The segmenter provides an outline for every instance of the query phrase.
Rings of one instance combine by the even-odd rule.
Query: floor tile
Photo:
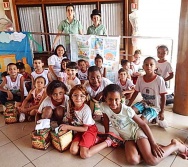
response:
[[[1,147],[0,148],[0,163],[2,167],[20,167],[25,165],[25,164],[29,163],[29,161],[24,155],[14,144],[10,143]]]
[[[0,128],[4,126],[5,126],[4,116],[1,114],[0,115]]]
[[[11,142],[0,130],[0,146],[2,146],[10,142]]]
[[[39,150],[32,148],[31,143],[31,136],[29,135],[26,136],[21,138],[13,142],[25,155],[28,159],[32,160],[31,161],[45,154],[54,148],[51,146],[46,150]]]
[[[23,166],[24,167],[36,167],[31,163],[29,163]]]
[[[29,134],[33,131],[34,127],[34,122],[23,122],[25,123],[21,123],[9,124],[5,126],[0,129],[11,141],[13,141]]]
[[[63,167],[80,167],[78,166],[92,167],[94,166],[101,161],[104,157],[102,155],[98,154],[97,154],[90,158],[86,159],[81,159],[80,156],[75,156],[70,154],[68,150],[62,153],[61,153],[56,150],[53,150],[51,151],[37,159],[33,161],[33,164],[38,167]]]
[[[118,165],[106,158],[104,159],[98,163],[95,167],[106,167],[104,166],[113,167],[119,167],[119,165]]]

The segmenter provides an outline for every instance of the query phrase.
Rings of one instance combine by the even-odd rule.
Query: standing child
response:
[[[101,73],[103,77],[106,77],[106,69],[107,68],[103,67],[103,59],[98,53],[95,58],[95,65],[99,68]]]
[[[128,74],[128,77],[130,80],[133,73],[132,69],[130,69],[130,62],[127,60],[123,59],[122,58],[121,63],[122,68],[126,70]]]
[[[71,61],[67,58],[66,58],[62,60],[61,65],[61,71],[59,73],[58,80],[63,81],[61,82],[66,82],[67,77],[66,68],[66,64],[70,62]]]
[[[82,59],[81,59],[79,60],[78,61],[78,68],[79,66],[78,75],[79,80],[80,78],[81,84],[84,84],[87,79],[87,71],[88,69],[86,60]]]
[[[58,126],[59,125],[62,124],[63,118],[65,115],[69,98],[66,94],[66,93],[68,90],[64,83],[60,81],[56,80],[53,80],[52,82],[48,84],[46,91],[47,95],[48,95],[43,101],[40,106],[38,110],[38,112],[36,116],[36,123],[39,118],[40,114],[42,119],[51,119],[53,115],[57,121]]]
[[[35,57],[33,60],[34,69],[36,69],[31,73],[32,83],[32,88],[34,88],[34,81],[38,76],[42,76],[44,77],[46,81],[46,85],[44,86],[47,86],[50,81],[51,83],[52,79],[49,71],[45,69],[43,69],[44,63],[43,63],[41,58],[39,57]]]
[[[119,78],[117,82],[115,83],[120,86],[122,90],[122,94],[123,94],[126,100],[126,104],[127,104],[127,100],[128,102],[130,98],[131,98],[134,91],[134,89],[135,85],[133,84],[132,79],[131,81],[128,77],[127,69],[126,71],[124,68],[121,68],[118,72]]]
[[[173,78],[174,75],[172,67],[170,63],[166,60],[166,56],[167,56],[169,51],[167,46],[163,45],[159,46],[157,48],[157,55],[159,59],[157,62],[157,74],[161,76],[165,81],[166,82]],[[167,83],[165,83],[166,85],[167,87]]]
[[[154,119],[158,117],[160,121],[164,121],[164,110],[166,89],[164,79],[156,74],[155,72],[156,68],[156,60],[152,57],[148,57],[144,60],[143,67],[143,68],[146,74],[138,78],[135,88],[135,92],[133,94],[131,99],[130,100],[128,105],[130,106],[133,102],[137,96],[139,92],[140,92],[143,98],[143,101],[139,102],[132,106],[136,113],[141,114],[142,114],[142,118],[147,122],[151,122]],[[163,126],[162,123],[158,125]],[[167,126],[165,124],[164,127]]]
[[[188,147],[187,147],[176,139],[172,139],[170,145],[164,146],[157,144],[148,125],[138,116],[132,108],[125,105],[121,103],[122,92],[120,87],[115,84],[110,84],[104,89],[104,93],[105,103],[101,103],[101,109],[103,112],[105,132],[108,133],[109,131],[109,121],[111,121],[112,125],[119,134],[125,141],[125,157],[127,162],[132,165],[136,165],[141,163],[142,159],[149,165],[153,166],[156,165],[168,156],[174,152],[178,150],[179,155],[185,159],[188,159]]]
[[[31,119],[31,116],[35,116],[41,103],[44,99],[46,96],[45,86],[46,82],[45,78],[41,76],[39,76],[35,79],[34,84],[35,82],[35,88],[29,92],[28,96],[25,98],[21,106],[19,108],[18,106],[18,111],[23,114],[28,116],[28,121],[32,120]],[[22,122],[25,120],[23,119],[21,120],[19,121]]]
[[[140,76],[139,70],[142,69],[142,64],[140,58],[141,54],[141,50],[135,50],[133,57],[133,62],[131,62],[131,68],[133,72],[132,77],[133,82],[135,85],[138,77],[139,76]]]
[[[67,75],[66,86],[68,87],[68,91],[69,90],[76,85],[81,84],[81,83],[77,76],[76,76],[78,72],[78,67],[76,62],[69,62],[68,64],[67,62],[66,71]]]
[[[24,79],[23,75],[18,73],[18,69],[15,63],[9,63],[7,66],[7,73],[10,75],[5,76],[2,83],[1,82],[0,89],[0,100],[3,105],[8,101],[13,101],[18,102],[17,104],[19,107],[19,102],[20,104],[23,100],[24,98],[24,91],[23,87]]]
[[[108,134],[107,136],[108,136],[106,140],[96,145],[95,144],[97,140],[97,136],[98,130],[94,120],[93,120],[89,106],[85,103],[87,99],[87,94],[88,96],[86,89],[81,85],[76,85],[71,89],[70,94],[70,105],[69,109],[70,109],[67,115],[70,123],[72,125],[68,125],[64,124],[60,125],[60,130],[72,130],[77,132],[75,135],[70,148],[70,151],[72,155],[80,154],[81,158],[89,158],[103,149],[107,147],[109,147],[114,144],[116,144],[114,140],[117,137],[112,133]]]

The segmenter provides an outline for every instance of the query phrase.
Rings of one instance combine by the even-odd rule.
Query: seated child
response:
[[[121,89],[118,85],[114,84],[109,84],[104,90],[104,96],[105,102],[101,104],[101,109],[103,113],[104,120],[104,124],[105,132],[108,133],[109,131],[109,121],[111,121],[113,127],[119,134],[122,139],[123,137],[125,148],[125,158],[128,163],[132,165],[138,165],[144,160],[147,165],[155,166],[159,163],[174,152],[177,151],[180,156],[185,159],[188,159],[188,147],[177,140],[176,139],[172,139],[169,145],[165,146],[158,144],[155,140],[149,127],[135,112],[131,107],[127,107],[125,104],[121,104],[122,93]]]
[[[69,91],[70,91],[70,89],[76,85],[81,84],[81,83],[77,76],[76,76],[78,71],[78,67],[76,62],[69,62],[68,64],[67,62],[66,69],[67,76],[66,85]]]
[[[91,111],[89,107],[86,103],[87,99],[87,94],[88,96],[86,89],[81,85],[75,85],[70,91],[70,105],[67,116],[69,120],[70,124],[70,125],[65,124],[61,124],[59,129],[65,131],[72,130],[77,132],[75,135],[71,144],[70,151],[71,154],[75,155],[79,154],[83,159],[88,158],[92,156],[97,153],[103,149],[107,147],[113,146],[113,144],[116,144],[116,139],[119,140],[119,137],[112,133],[107,134],[106,139],[98,144],[96,144],[97,140],[98,129],[92,117]]]
[[[24,98],[24,89],[23,87],[24,79],[23,75],[18,73],[18,71],[17,67],[15,63],[9,63],[7,66],[7,73],[10,74],[4,77],[2,82],[0,86],[0,100],[3,105],[8,101],[13,101],[17,102],[16,105],[17,106],[18,104],[18,107],[23,100]]]
[[[22,104],[18,109],[19,112],[22,113],[22,120],[20,117],[20,122],[23,122],[25,117],[24,115],[27,115],[28,119],[28,121],[31,121],[31,116],[35,116],[37,112],[40,105],[46,96],[46,92],[45,87],[46,81],[44,77],[40,76],[39,76],[35,79],[34,84],[35,82],[35,88],[30,91],[28,95],[24,100]]]
[[[103,59],[98,53],[95,58],[95,65],[99,68],[102,75],[102,77],[106,77],[106,69],[107,68],[103,67]]]
[[[121,63],[122,68],[126,70],[128,74],[128,78],[131,79],[133,79],[131,77],[133,73],[132,69],[130,69],[130,62],[127,60],[123,59],[122,58]]]
[[[121,68],[118,72],[119,79],[117,79],[119,80],[115,83],[120,86],[122,90],[122,93],[126,100],[128,100],[130,99],[134,91],[134,89],[135,85],[133,84],[132,80],[128,78],[127,70],[126,70],[123,68]],[[127,105],[127,101],[126,102]]]
[[[82,85],[83,84],[84,84],[87,79],[87,71],[88,69],[86,60],[82,59],[80,59],[79,61],[78,59],[78,64],[79,68],[78,73],[78,77],[80,80]]]
[[[146,121],[146,122],[150,122],[154,119],[159,118],[160,122],[164,120],[164,111],[165,99],[166,89],[164,79],[156,74],[155,72],[156,68],[156,60],[152,57],[148,57],[144,60],[143,65],[143,70],[144,68],[146,74],[142,76],[138,77],[138,79],[135,87],[135,91],[132,96],[128,104],[129,107],[133,102],[137,96],[139,92],[140,92],[143,98],[143,101],[139,102],[132,106],[136,113],[141,114],[142,114],[142,119]],[[159,124],[160,126],[163,124]]]
[[[53,117],[57,120],[57,124],[59,125],[62,124],[63,118],[65,115],[67,110],[67,106],[69,98],[66,94],[66,93],[68,90],[64,83],[60,81],[56,80],[54,80],[50,83],[49,83],[46,89],[47,96],[42,102],[40,106],[36,115],[36,123],[39,119],[41,115],[42,120],[43,119],[50,119]]]
[[[61,82],[66,82],[67,77],[66,68],[66,64],[70,62],[71,61],[67,58],[66,58],[62,60],[61,65],[61,71],[59,73],[58,80],[63,81]]]
[[[53,81],[52,80],[49,70],[43,69],[44,63],[43,63],[41,58],[39,57],[35,57],[33,60],[34,71],[31,73],[32,84],[32,88],[34,88],[34,81],[38,76],[42,76],[44,77],[46,81],[46,85],[44,86],[47,86],[49,82]]]

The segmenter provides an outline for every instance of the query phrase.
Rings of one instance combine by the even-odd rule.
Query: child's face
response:
[[[61,87],[57,87],[59,88],[55,88],[52,95],[53,100],[57,102],[62,102],[64,98],[65,90]]]
[[[100,86],[102,78],[101,73],[98,71],[92,71],[94,72],[89,72],[88,77],[89,82],[92,87],[96,87],[96,88]]]
[[[38,78],[35,82],[35,87],[38,89],[43,89],[41,88],[45,87],[45,82],[43,78]]]
[[[127,78],[127,73],[125,72],[120,72],[119,77],[121,80],[126,80]]]
[[[41,60],[34,60],[34,68],[38,70],[41,70],[43,68],[44,62],[43,64]]]
[[[57,51],[57,55],[60,57],[63,56],[63,55],[65,52],[63,47],[58,47]]]
[[[76,69],[72,69],[68,68],[67,67],[66,72],[69,77],[75,77],[77,72],[79,71]]]
[[[165,48],[159,48],[157,51],[157,55],[160,60],[163,59],[165,59],[165,57],[168,53]]]
[[[129,62],[125,64],[122,66],[122,67],[127,70],[130,69],[130,63]]]
[[[64,60],[61,64],[62,67],[65,71],[66,68],[66,64],[67,64]]]
[[[16,66],[17,65],[10,65],[7,67],[7,71],[10,76],[16,76],[18,72],[18,70]]]
[[[86,71],[87,70],[87,66],[85,62],[83,61],[79,63],[79,66],[80,70]]]
[[[95,65],[100,68],[102,67],[103,61],[100,59],[96,59],[95,61]]]
[[[156,63],[153,59],[149,59],[145,61],[143,65],[143,69],[145,70],[146,74],[153,73],[154,73],[154,72],[156,69]]]
[[[75,107],[79,107],[83,105],[83,104],[86,100],[86,95],[85,95],[79,90],[75,90],[73,93],[71,98],[74,103]]]
[[[19,73],[22,74],[24,74],[25,73],[25,69],[19,69]]]
[[[138,62],[140,59],[140,54],[135,54],[134,57],[134,62]]]
[[[120,113],[119,112],[121,109],[121,97],[119,92],[108,92],[107,97],[106,96],[105,100],[107,104],[110,108],[112,110],[116,113]]]

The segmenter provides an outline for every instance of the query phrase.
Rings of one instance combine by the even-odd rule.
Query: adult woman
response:
[[[58,26],[58,33],[62,33],[66,35],[65,38],[66,45],[66,49],[67,57],[71,60],[70,42],[70,37],[66,34],[83,34],[82,31],[82,26],[80,22],[81,21],[76,20],[74,16],[75,12],[74,11],[74,6],[71,4],[66,6],[66,11],[67,19],[64,20],[60,22],[60,24]],[[58,41],[60,39],[60,35],[57,35],[55,38],[52,48],[53,51],[55,45]]]
[[[61,63],[64,58],[66,58],[66,54],[65,49],[63,45],[58,45],[55,50],[54,54],[48,58],[48,63],[49,69],[52,75],[53,80],[54,79],[57,79],[59,75],[59,73],[61,69]]]
[[[99,10],[95,9],[92,11],[91,18],[91,19],[93,23],[93,25],[89,26],[87,30],[87,34],[90,35],[88,34],[97,35],[107,35],[106,29],[104,25],[101,24],[101,12]]]

